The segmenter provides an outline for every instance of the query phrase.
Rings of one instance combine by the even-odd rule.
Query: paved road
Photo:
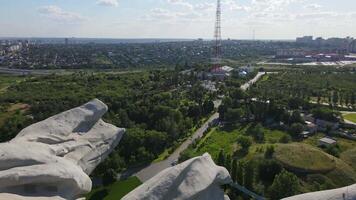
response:
[[[6,74],[23,75],[31,75],[29,74],[36,75],[48,75],[52,73],[51,71],[45,70],[32,70],[16,69],[12,69],[8,68],[0,67],[0,73]]]
[[[258,81],[262,76],[266,74],[265,72],[258,72],[258,73],[253,79],[241,86],[241,89],[245,91],[246,90],[252,85]]]
[[[31,70],[19,69],[15,69],[4,67],[0,67],[0,74],[4,74],[21,75],[46,75],[55,74],[68,75],[81,71],[88,70],[88,69],[68,70],[63,69],[43,70]],[[124,71],[114,70],[93,70],[89,69],[89,72],[98,73],[118,74],[122,74],[137,73],[142,72],[142,70]]]
[[[202,137],[203,137],[204,132],[209,128],[209,124],[215,120],[219,119],[219,113],[214,113],[194,134],[177,148],[166,160],[159,162],[150,164],[149,166],[145,167],[137,172],[137,173],[132,174],[138,177],[142,182],[144,182],[148,180],[160,172],[167,168],[171,167],[173,162],[177,160],[182,152],[186,149],[187,149],[189,145],[193,143],[193,141]],[[255,78],[251,80],[247,83],[241,86],[241,90],[246,90],[252,85],[258,81],[265,73],[261,72],[257,74]],[[221,99],[219,102],[219,100],[214,102],[215,106],[215,107],[219,107],[221,104]]]

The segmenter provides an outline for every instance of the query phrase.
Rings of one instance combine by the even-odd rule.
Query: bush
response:
[[[284,143],[285,144],[290,142],[291,141],[291,137],[288,135],[284,135],[280,138],[279,142],[282,143]]]
[[[282,172],[275,177],[273,183],[270,188],[270,193],[271,199],[282,199],[282,198],[291,196],[296,195],[299,191],[300,186],[299,181],[296,175],[285,170],[282,171]]]
[[[114,169],[108,169],[104,174],[102,180],[104,186],[106,186],[110,185],[116,181],[117,175]]]
[[[283,168],[282,167],[277,161],[271,160],[267,160],[263,159],[263,160],[259,162],[258,169],[258,178],[264,182],[272,183],[276,175],[280,173],[281,172]]]
[[[274,146],[268,146],[265,153],[264,157],[268,159],[271,159],[272,158],[275,151]]]
[[[330,146],[326,148],[326,151],[327,153],[336,157],[339,157],[340,155],[340,151],[338,147],[336,146]]]
[[[250,138],[245,136],[241,136],[237,138],[237,142],[239,143],[242,148],[243,151],[247,153],[249,149],[249,148],[252,144],[252,142]]]

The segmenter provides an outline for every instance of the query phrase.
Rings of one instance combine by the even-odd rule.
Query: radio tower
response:
[[[221,62],[222,46],[221,27],[221,0],[217,0],[216,20],[215,25],[215,31],[214,36],[215,40],[214,53],[215,54],[213,60],[214,68],[217,69],[221,67]]]

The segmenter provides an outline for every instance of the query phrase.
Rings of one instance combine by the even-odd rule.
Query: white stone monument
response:
[[[88,175],[94,170],[97,165],[105,159],[112,150],[116,147],[125,131],[125,130],[106,123],[100,119],[108,110],[107,105],[96,99],[89,103],[54,116],[28,127],[23,130],[12,140],[6,143],[0,143],[0,199],[8,200],[17,199],[75,199],[81,197],[92,190],[92,182]]]

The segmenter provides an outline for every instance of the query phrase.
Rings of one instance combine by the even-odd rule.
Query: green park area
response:
[[[95,188],[85,197],[89,200],[116,200],[120,199],[137,187],[142,184],[139,179],[135,177],[132,177],[128,179],[123,181],[119,181],[112,184],[108,186],[97,188]]]
[[[345,119],[352,122],[356,123],[356,113],[352,113],[348,114],[345,114],[343,115],[344,119]]]

